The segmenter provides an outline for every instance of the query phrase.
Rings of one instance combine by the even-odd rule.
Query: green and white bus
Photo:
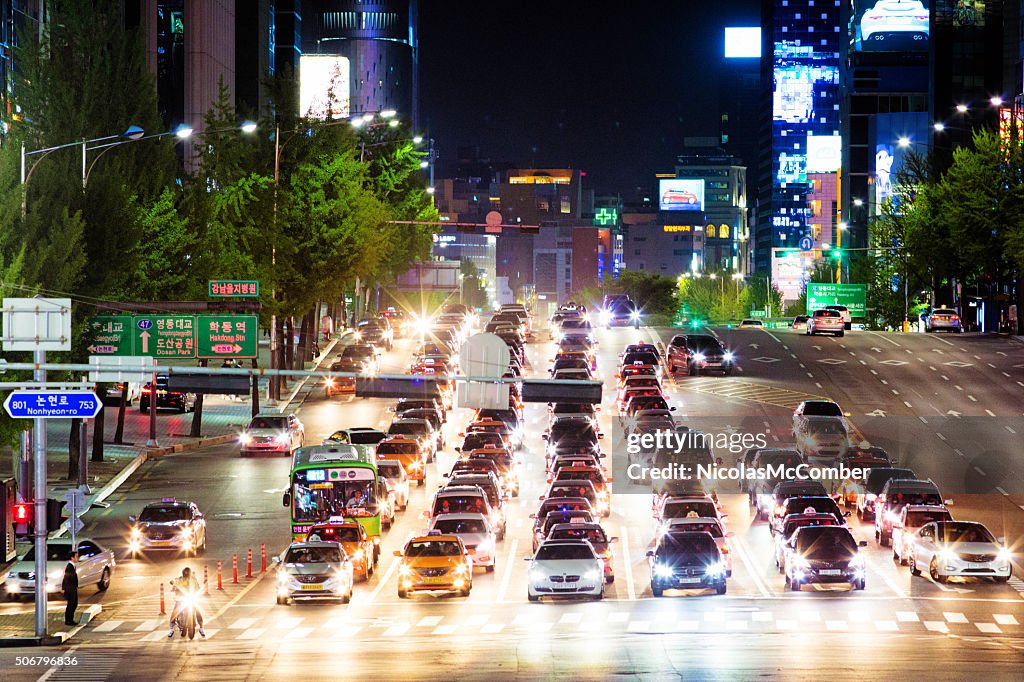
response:
[[[283,505],[290,508],[292,540],[304,540],[313,523],[329,521],[333,516],[350,518],[361,524],[379,548],[382,528],[382,512],[386,514],[387,494],[385,483],[378,475],[375,458],[372,450],[362,450],[350,444],[333,444],[298,448],[293,456],[288,489],[283,498]]]

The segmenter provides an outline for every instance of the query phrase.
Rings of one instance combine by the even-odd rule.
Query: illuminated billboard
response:
[[[853,10],[851,14],[850,33],[852,50],[864,52],[927,52],[929,48],[930,13],[928,0],[853,0]]]
[[[704,211],[704,179],[686,179],[674,178],[659,180],[659,209],[665,211]]]
[[[302,55],[300,59],[300,91],[299,114],[306,117],[324,119],[330,118],[335,119],[348,117],[350,98],[350,71],[349,60],[345,57],[321,55]]]
[[[724,56],[728,58],[761,58],[761,27],[725,27]]]
[[[807,150],[806,172],[811,173],[828,173],[837,171],[841,164],[841,137],[837,135],[808,135],[807,140]]]
[[[879,215],[885,210],[885,200],[894,198],[894,187],[906,154],[912,151],[923,155],[929,152],[929,119],[926,112],[902,112],[875,115],[872,121],[875,143],[874,177],[871,185],[874,191],[874,212]]]

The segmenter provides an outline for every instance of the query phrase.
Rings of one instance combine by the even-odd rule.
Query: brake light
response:
[[[151,389],[148,387],[144,387],[141,391],[142,394],[149,394],[151,393]]]

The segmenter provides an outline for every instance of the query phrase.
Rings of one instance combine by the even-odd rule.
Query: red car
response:
[[[699,203],[699,198],[693,193],[686,190],[673,189],[669,189],[662,195],[661,202],[663,205],[682,204],[693,205]]]

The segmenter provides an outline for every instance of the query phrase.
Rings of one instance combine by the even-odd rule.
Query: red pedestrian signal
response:
[[[13,521],[17,524],[27,524],[31,522],[31,505],[28,503],[17,503],[13,505]]]

